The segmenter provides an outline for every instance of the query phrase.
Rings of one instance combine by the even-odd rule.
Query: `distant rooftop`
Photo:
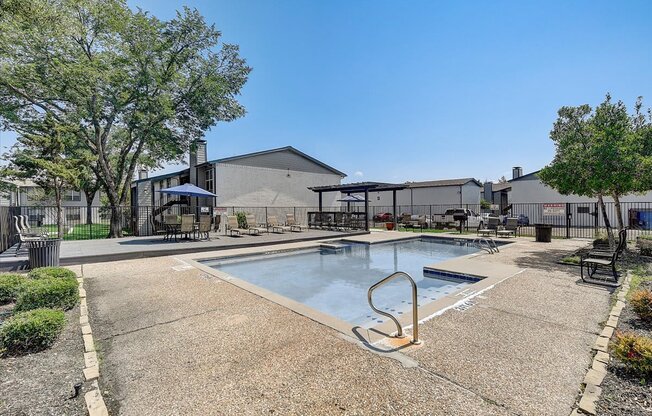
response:
[[[406,184],[397,184],[377,182],[356,182],[358,183],[353,183],[337,185],[330,185],[311,187],[307,188],[316,192],[354,192],[375,191],[373,192],[382,191],[388,191],[404,189],[408,187]]]
[[[473,178],[460,178],[456,179],[449,179],[428,181],[414,182],[406,182],[406,185],[411,188],[435,187],[454,186],[462,186],[470,182],[473,182],[479,186],[483,186],[480,182]]]
[[[503,183],[493,183],[492,186],[492,191],[495,192],[501,191],[503,190],[510,189],[512,185],[511,184],[510,182],[505,182]]]

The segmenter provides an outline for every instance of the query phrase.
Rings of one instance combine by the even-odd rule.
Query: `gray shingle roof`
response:
[[[480,182],[473,178],[460,178],[456,179],[435,180],[431,181],[411,182],[405,182],[411,188],[434,187],[457,186],[462,186],[470,182],[474,182],[478,186],[482,186]]]

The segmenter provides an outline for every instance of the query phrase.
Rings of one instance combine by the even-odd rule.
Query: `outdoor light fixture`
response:
[[[287,172],[286,177],[290,178],[291,177],[289,168],[287,168]]]

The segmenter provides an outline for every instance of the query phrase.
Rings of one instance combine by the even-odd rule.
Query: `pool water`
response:
[[[202,261],[206,265],[248,282],[276,293],[353,324],[368,327],[376,325],[386,319],[372,312],[367,301],[367,292],[370,286],[396,271],[404,271],[411,275],[418,287],[419,306],[456,292],[474,282],[458,280],[447,280],[424,276],[423,267],[441,261],[477,252],[477,248],[458,242],[437,240],[432,237],[412,240],[368,245],[351,243],[339,250],[315,249],[243,257],[234,259]],[[375,305],[380,309],[399,315],[411,312],[411,291],[409,283],[404,279],[397,279],[375,290],[373,296]]]

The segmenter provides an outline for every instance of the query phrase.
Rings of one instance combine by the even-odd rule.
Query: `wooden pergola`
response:
[[[349,195],[353,193],[364,193],[365,230],[369,230],[368,214],[369,212],[369,192],[392,192],[392,200],[394,229],[397,229],[397,208],[396,191],[408,188],[407,184],[396,184],[376,182],[360,182],[347,184],[310,187],[308,189],[318,193],[319,205],[319,212],[323,212],[322,194],[328,192],[340,192]]]

